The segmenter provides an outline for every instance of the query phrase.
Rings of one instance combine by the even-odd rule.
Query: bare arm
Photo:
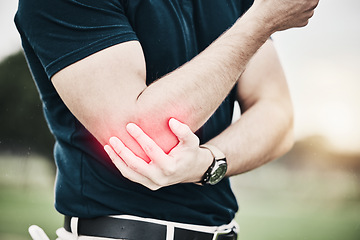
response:
[[[144,59],[140,44],[136,42],[130,42],[117,45],[92,55],[60,71],[52,78],[52,82],[65,103],[73,113],[92,134],[98,139],[100,143],[105,144],[111,136],[120,136],[124,143],[132,149],[139,156],[147,158],[140,146],[129,136],[125,129],[125,125],[129,122],[137,123],[166,153],[177,144],[178,140],[168,128],[168,119],[173,117],[187,124],[194,131],[200,127],[211,115],[229,92],[243,71],[249,59],[274,31],[291,27],[305,25],[309,16],[304,11],[312,11],[314,7],[313,0],[303,0],[301,4],[296,4],[289,0],[276,0],[268,1],[258,0],[254,6],[224,34],[205,50],[191,61],[178,69],[147,87],[145,83],[146,72]],[[268,19],[287,9],[282,19],[273,22]],[[297,9],[295,13],[290,11],[296,5],[302,9]],[[277,3],[277,7],[273,7],[270,3]],[[299,18],[305,14],[307,17]],[[280,11],[275,13],[271,10]]]
[[[271,160],[275,159],[289,150],[293,143],[293,112],[292,105],[285,77],[274,47],[273,42],[269,39],[254,56],[249,63],[237,86],[238,100],[240,103],[243,114],[239,120],[233,124],[222,133],[210,141],[209,144],[213,144],[223,151],[227,157],[229,166],[227,175],[234,175],[248,171],[260,166]]]
[[[260,48],[250,61],[244,73],[238,82],[238,98],[244,113],[238,121],[227,128],[224,132],[212,139],[208,143],[216,146],[224,152],[228,160],[228,176],[239,174],[255,168],[285,153],[292,145],[292,133],[293,117],[291,100],[284,75],[271,39]],[[107,153],[124,176],[153,190],[166,186],[178,183],[193,182],[199,182],[207,168],[211,165],[213,158],[209,151],[199,147],[199,140],[186,125],[173,120],[169,123],[172,131],[176,135],[180,142],[169,154],[165,154],[160,147],[139,128],[133,124],[127,125],[127,130],[142,147],[151,160],[151,164],[147,164],[140,158],[134,155],[132,151],[124,145],[120,139],[113,137],[109,140],[111,146],[104,146]]]

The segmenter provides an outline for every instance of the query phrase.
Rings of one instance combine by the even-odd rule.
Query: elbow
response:
[[[294,131],[292,126],[287,132],[285,138],[284,136],[283,144],[283,148],[281,156],[282,155],[283,155],[290,151],[293,148],[295,140],[294,135]]]
[[[273,150],[271,155],[269,155],[269,161],[275,160],[276,159],[284,155],[290,151],[293,147],[294,143],[294,134],[293,127],[290,127],[285,130],[284,131],[280,139],[279,137],[277,143],[274,149]]]
[[[280,146],[279,153],[278,155],[281,156],[285,154],[291,150],[293,148],[295,140],[294,133],[294,115],[292,109],[290,110],[292,111],[288,111],[288,113],[286,117],[286,124],[283,125],[285,126],[283,129],[283,136],[280,144],[278,145]]]
[[[274,160],[284,155],[290,151],[294,145],[294,116],[293,109],[291,104],[287,104],[285,105],[281,105],[281,107],[277,108],[277,114],[278,124],[276,129],[273,133],[275,134],[273,140],[275,140],[272,146],[272,150],[269,156],[270,160]]]

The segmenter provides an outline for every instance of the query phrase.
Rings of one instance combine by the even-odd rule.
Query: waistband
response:
[[[149,218],[145,218],[128,215],[116,215],[114,216],[108,216],[93,218],[81,218],[65,216],[64,228],[68,231],[78,236],[87,236],[118,239],[137,240],[186,240],[190,239],[203,240],[237,240],[238,226],[234,220],[228,224],[220,226],[207,226],[179,223]]]

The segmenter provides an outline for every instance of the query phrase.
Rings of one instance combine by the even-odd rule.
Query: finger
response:
[[[115,163],[118,161],[122,161],[122,160],[112,148],[111,146],[107,145],[106,146],[105,144],[104,149],[114,164]]]
[[[111,146],[118,156],[126,162],[127,159],[131,159],[142,160],[142,159],[135,155],[130,149],[126,147],[120,139],[116,137],[111,137],[109,140],[109,142]]]
[[[163,150],[145,133],[144,133],[142,129],[135,124],[134,123],[130,123],[128,124],[127,124],[126,128],[128,132],[139,144],[147,155],[152,161],[165,159],[167,156]]]
[[[130,168],[117,154],[109,145],[105,145],[104,148],[107,153],[113,162],[115,166],[116,166],[123,176],[131,181],[141,184],[147,187],[152,186],[153,184],[151,180],[150,180],[146,177]]]
[[[138,172],[140,168],[141,169],[147,168],[149,165],[142,159],[137,156],[128,148],[123,144],[121,140],[116,137],[111,137],[109,141],[110,144],[112,148],[115,152],[117,156],[112,155],[112,159],[121,160],[126,163],[127,166],[131,168],[135,171]],[[107,150],[109,150],[108,147]],[[144,172],[144,171],[145,170],[141,171]]]
[[[33,240],[49,240],[48,236],[46,234],[43,230],[43,229],[36,225],[31,225],[28,229],[29,233]]]
[[[187,144],[193,146],[198,146],[199,144],[199,140],[197,136],[192,132],[188,125],[184,124],[177,120],[173,118],[172,117],[169,121],[169,125],[171,130],[178,138],[181,144]]]
[[[155,170],[154,165],[152,164],[147,163],[146,161],[141,158],[137,156],[128,148],[123,144],[121,140],[116,137],[112,137],[109,141],[113,149],[114,149],[117,154],[127,166],[136,172],[150,179],[154,176]]]

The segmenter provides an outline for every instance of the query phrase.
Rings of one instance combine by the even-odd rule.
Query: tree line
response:
[[[41,101],[35,85],[27,65],[23,52],[19,51],[0,62],[0,152],[10,154],[40,154],[52,160],[52,153],[54,142],[54,138],[51,134],[48,128],[43,114]]]

